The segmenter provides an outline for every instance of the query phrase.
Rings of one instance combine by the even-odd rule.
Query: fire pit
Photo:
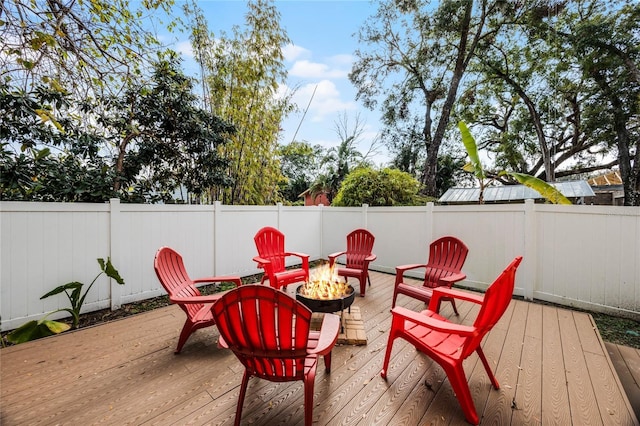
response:
[[[354,288],[350,285],[343,281],[340,281],[338,276],[327,266],[322,267],[311,276],[309,282],[299,286],[296,291],[296,299],[301,302],[311,310],[315,312],[331,313],[341,311],[350,307],[354,300],[355,296]]]

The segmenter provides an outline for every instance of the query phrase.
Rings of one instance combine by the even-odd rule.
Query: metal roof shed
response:
[[[484,193],[484,203],[506,203],[521,202],[527,199],[545,200],[537,191],[523,185],[503,185],[501,186],[493,186],[485,188]],[[585,197],[594,197],[595,193],[586,181],[567,181],[563,182],[555,182],[550,184],[560,191],[566,197],[570,199],[575,203],[582,203]],[[444,204],[473,204],[478,202],[480,192],[480,188],[449,188],[438,201]]]

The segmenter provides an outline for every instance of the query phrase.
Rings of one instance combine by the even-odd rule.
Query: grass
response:
[[[595,321],[603,340],[608,342],[640,349],[640,323],[631,319],[617,317],[609,315],[597,313],[590,313]]]

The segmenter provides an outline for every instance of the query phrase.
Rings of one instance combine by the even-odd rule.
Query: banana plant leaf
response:
[[[7,335],[7,340],[13,344],[17,344],[56,334],[69,330],[71,326],[68,324],[56,321],[43,319],[39,321],[33,320],[24,324]]]
[[[570,205],[573,203],[564,196],[561,192],[551,185],[544,181],[533,176],[515,172],[504,172],[502,173],[513,177],[520,183],[538,192],[543,197],[554,204],[565,204]]]
[[[462,136],[462,141],[469,156],[470,160],[463,168],[465,171],[473,173],[479,180],[485,179],[485,175],[479,156],[476,142],[465,123],[460,121],[458,125]]]
[[[116,269],[112,264],[108,256],[106,262],[101,258],[97,259],[103,272],[108,276],[113,279],[119,284],[121,285],[125,284],[124,280],[121,277]]]

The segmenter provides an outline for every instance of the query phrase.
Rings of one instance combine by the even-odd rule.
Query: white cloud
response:
[[[333,82],[325,79],[317,83],[308,84],[300,87],[294,96],[293,101],[298,104],[301,110],[305,109],[311,100],[307,117],[314,122],[319,122],[325,120],[327,116],[331,116],[339,112],[353,110],[357,109],[357,105],[353,102],[346,102],[341,99],[341,93]]]
[[[338,66],[349,67],[350,69],[354,61],[354,57],[352,55],[346,54],[338,54],[340,55],[335,55],[329,58],[329,62]]]
[[[302,78],[320,78],[329,79],[346,78],[350,69],[344,68],[343,69],[337,68],[332,68],[326,64],[305,60],[301,60],[295,62],[289,71],[289,75]]]
[[[282,50],[285,60],[290,62],[300,58],[307,58],[311,56],[311,52],[307,49],[303,48],[303,47],[292,44],[288,44]]]
[[[175,44],[174,48],[176,52],[180,53],[183,57],[190,58],[194,58],[194,54],[192,46],[190,41],[186,40],[187,41],[182,41]]]

